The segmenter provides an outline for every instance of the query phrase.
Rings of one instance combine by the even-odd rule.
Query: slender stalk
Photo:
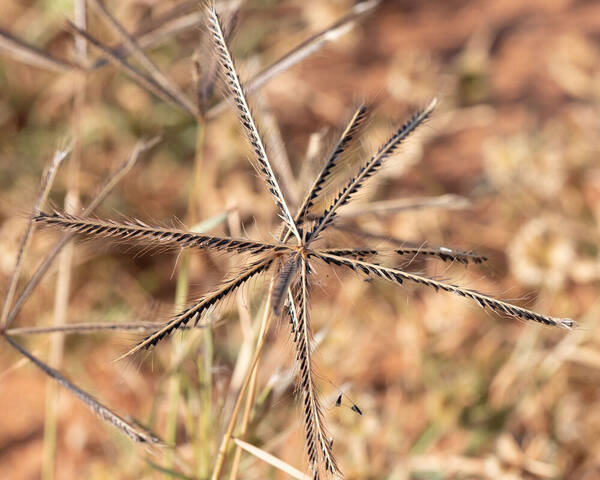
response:
[[[197,123],[196,148],[193,179],[188,198],[188,206],[187,221],[191,226],[197,222],[198,214],[196,200],[200,193],[201,173],[203,164],[204,134],[204,125]],[[166,441],[174,444],[176,439],[178,410],[181,385],[181,374],[176,367],[169,380],[168,389],[168,403]],[[175,312],[181,312],[186,305],[189,289],[189,278],[190,250],[184,250],[181,255],[177,278],[175,298]],[[172,347],[172,366],[177,366],[184,347],[174,338],[171,343]],[[170,452],[167,465],[170,469],[174,466],[175,452]]]
[[[198,367],[201,393],[200,402],[200,414],[198,420],[198,430],[196,450],[198,452],[197,459],[197,466],[198,478],[207,478],[210,470],[210,460],[213,452],[212,431],[212,380],[213,358],[213,336],[210,326],[203,332],[204,356],[198,358]],[[193,186],[189,201],[189,215],[192,220],[200,217],[200,201],[203,192],[207,191],[209,186],[203,172],[205,168],[204,150],[206,130],[206,125],[199,123],[196,140],[196,151]],[[198,122],[202,121],[199,117]]]
[[[264,313],[256,349],[251,363],[240,389],[232,414],[218,450],[211,478],[211,480],[219,480],[229,444],[232,437],[235,424],[241,408],[244,395],[250,384],[254,372],[259,362],[266,340],[267,334],[272,316],[272,295],[274,284],[273,279],[270,284]]]
[[[70,22],[67,22],[67,27],[72,33],[83,37],[100,52],[104,53],[110,62],[125,72],[142,87],[164,101],[178,108],[182,111],[192,116],[195,116],[195,112],[188,109],[186,105],[155,81],[151,76],[147,75],[134,67],[123,58],[119,56],[116,52],[91,35],[87,32],[79,28]]]
[[[242,296],[236,296],[237,310],[243,339],[239,348],[234,368],[231,375],[228,389],[226,394],[221,416],[223,418],[229,418],[232,411],[241,384],[246,374],[248,366],[251,361],[256,341],[259,325],[253,324],[253,319],[251,315],[249,307]],[[241,223],[238,211],[232,211],[228,218],[230,232],[235,236],[241,236]]]
[[[181,374],[178,368],[174,368],[168,382],[167,407],[167,416],[165,437],[165,441],[169,444],[174,445],[176,441],[180,391],[181,385]],[[184,307],[187,300],[189,287],[189,261],[190,251],[184,251],[181,255],[177,278],[175,296],[175,311],[179,311]],[[174,337],[171,341],[171,346],[172,350],[171,361],[171,365],[177,365],[184,345]],[[167,468],[173,468],[175,460],[175,451],[173,450],[168,453],[167,464]]]
[[[131,169],[143,153],[154,146],[159,142],[160,137],[155,137],[149,140],[144,140],[137,143],[133,151],[127,160],[122,163],[114,173],[110,176],[105,184],[82,213],[82,216],[89,216],[104,200],[112,190]],[[63,236],[55,245],[51,252],[45,258],[23,289],[21,293],[7,317],[7,325],[11,324],[13,320],[18,314],[26,301],[33,292],[52,264],[54,260],[59,253],[74,235],[72,232],[67,232]]]
[[[213,418],[212,413],[213,409],[212,404],[212,383],[213,353],[214,351],[212,331],[210,327],[205,329],[203,338],[204,342],[203,355],[199,356],[198,361],[198,366],[200,385],[200,412],[198,420],[198,435],[196,436],[198,457],[198,478],[206,478],[210,475],[211,461],[213,454]]]
[[[87,79],[85,72],[77,75],[73,91],[74,99],[72,126],[74,132],[73,151],[69,168],[69,186],[64,203],[66,213],[76,213],[79,209],[79,181],[80,161],[82,154],[81,127],[82,113],[85,102]],[[51,480],[55,479],[60,391],[59,385],[49,377],[46,382],[46,409],[44,419],[44,436],[42,458],[42,469],[41,476],[42,480]],[[60,254],[56,284],[53,325],[61,327],[67,323],[67,317],[73,260],[74,248],[72,243],[68,243]],[[51,338],[48,365],[54,368],[60,369],[63,361],[64,351],[64,334],[60,333]],[[87,25],[87,12],[85,0],[76,0],[74,7],[74,19],[76,25],[85,30]],[[76,43],[76,55],[82,63],[86,63],[87,53],[87,42],[82,38],[77,38]]]
[[[244,438],[247,431],[253,404],[254,404],[256,392],[257,374],[258,370],[256,366],[252,369],[245,406],[239,433],[238,438]],[[258,336],[259,339],[263,338],[266,334],[265,328],[266,328],[268,320],[267,318],[270,314],[269,310],[272,310],[272,305],[273,295],[271,294],[264,311]],[[235,480],[239,469],[239,465],[241,457],[241,447],[238,443],[235,453],[230,473],[230,480]],[[269,291],[274,292],[275,282],[272,282],[272,287]],[[260,359],[258,356],[257,365]]]
[[[145,52],[142,47],[139,46],[134,37],[130,35],[100,0],[91,0],[91,5],[120,38],[131,52],[147,70],[154,81],[178,100],[180,104],[185,106],[188,111],[193,113],[197,116],[199,113],[198,107],[190,101],[190,100],[174,81],[167,77],[154,63]]]
[[[6,330],[5,334],[9,336],[28,335],[34,335],[58,333],[69,334],[78,333],[76,334],[95,333],[102,331],[152,331],[156,329],[156,323],[152,322],[109,323],[107,322],[100,322],[98,323],[71,323],[64,325],[60,325],[25,327],[13,328]]]
[[[60,395],[59,386],[48,377],[46,389],[46,411],[44,419],[44,435],[42,469],[41,480],[51,480],[55,478],[55,466],[58,423],[58,410]],[[54,325],[59,326],[66,324],[73,258],[73,244],[69,243],[60,254],[58,275],[56,282],[54,313]],[[61,333],[52,337],[48,364],[57,369],[61,367],[64,350],[64,334]],[[67,210],[73,210],[75,202],[69,202],[69,197],[76,197],[75,187],[67,196],[66,206]],[[78,165],[72,165],[71,171],[78,169]]]
[[[66,378],[61,373],[47,365],[13,340],[8,336],[4,336],[4,340],[14,349],[30,361],[40,370],[46,375],[54,380],[60,385],[69,391],[79,400],[84,404],[98,417],[112,426],[137,443],[142,443],[148,446],[161,445],[165,445],[162,441],[150,431],[141,427],[134,421],[130,421],[120,416]]]
[[[58,168],[69,152],[70,148],[58,150],[55,154],[45,174],[42,179],[37,199],[33,210],[33,214],[30,216],[25,235],[22,241],[15,265],[5,297],[0,318],[0,332],[3,332],[9,325],[8,319],[13,299],[23,262],[27,252],[35,227],[33,220],[34,216],[39,212],[46,200],[54,180]]]
[[[62,60],[58,59],[39,49],[30,45],[24,41],[5,30],[0,28],[0,51],[3,51],[16,60],[36,67],[60,73],[68,71],[78,67]]]
[[[260,459],[285,473],[293,478],[300,480],[313,480],[313,478],[307,475],[278,458],[261,449],[238,438],[233,438],[234,441],[238,447],[240,447],[255,457]]]

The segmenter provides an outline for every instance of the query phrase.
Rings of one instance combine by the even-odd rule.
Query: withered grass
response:
[[[260,86],[259,80],[249,81],[247,89],[241,82],[216,8],[210,3],[203,13],[219,65],[219,71],[239,116],[241,126],[254,153],[253,162],[271,196],[282,223],[270,242],[203,234],[187,230],[153,226],[139,220],[120,222],[90,218],[93,208],[88,207],[81,216],[59,211],[43,212],[40,207],[52,182],[45,182],[31,222],[57,228],[67,232],[50,257],[49,263],[74,234],[92,238],[107,238],[127,245],[137,243],[149,248],[195,249],[241,255],[249,264],[230,274],[222,284],[157,327],[144,323],[104,326],[96,324],[10,329],[11,309],[14,286],[3,306],[2,331],[7,342],[48,376],[70,391],[100,417],[140,444],[161,445],[157,436],[124,419],[13,341],[12,336],[58,332],[69,333],[103,330],[152,330],[122,357],[152,348],[178,330],[210,326],[206,314],[250,280],[261,275],[269,275],[271,279],[257,347],[238,395],[228,427],[222,438],[211,473],[213,480],[221,477],[231,441],[235,441],[240,448],[251,450],[247,443],[233,434],[246,390],[255,382],[255,372],[272,318],[285,317],[289,323],[295,351],[294,356],[298,371],[297,388],[305,431],[306,453],[313,479],[341,475],[341,468],[334,456],[333,443],[325,425],[325,416],[314,371],[310,306],[310,294],[318,262],[368,277],[402,285],[407,282],[458,295],[496,313],[567,330],[575,326],[574,320],[549,316],[434,278],[379,263],[379,258],[387,256],[433,257],[446,261],[468,264],[486,261],[485,256],[444,247],[408,246],[387,251],[378,248],[349,246],[319,247],[325,233],[336,227],[344,209],[378,172],[386,161],[390,161],[412,134],[432,116],[437,103],[435,99],[412,116],[391,135],[370,158],[361,163],[356,171],[331,199],[323,197],[323,188],[330,182],[334,168],[344,162],[346,151],[360,134],[370,108],[360,105],[342,132],[338,141],[294,214],[291,205],[282,188],[248,99],[248,89]],[[194,103],[155,66],[136,42],[101,3],[94,1],[96,7],[119,34],[129,52],[141,59],[148,72],[144,74],[132,66],[120,55],[77,26],[69,27],[100,50],[106,57],[149,91],[203,122],[221,103],[204,111]],[[410,208],[405,205],[387,204],[364,209],[368,213],[383,213]],[[293,53],[270,72],[258,77],[262,82],[289,66]],[[454,206],[456,199],[446,200],[435,205]],[[23,243],[25,251],[33,227],[30,227]],[[424,201],[413,204],[410,209],[431,205]],[[315,208],[317,201],[325,200],[325,208]],[[334,29],[349,25],[346,19]],[[18,274],[21,255],[19,255],[15,278]],[[358,12],[353,12],[349,17],[353,22]]]

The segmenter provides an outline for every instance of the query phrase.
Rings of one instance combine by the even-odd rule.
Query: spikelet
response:
[[[314,478],[318,478],[321,471],[327,474],[334,474],[341,475],[332,451],[332,447],[325,428],[323,414],[314,381],[311,346],[312,335],[308,305],[308,284],[307,261],[303,258],[301,267],[300,285],[295,289],[297,294],[295,300],[290,290],[288,304],[297,361],[299,370],[298,389],[302,398],[302,411],[305,427],[305,436],[308,459]]]
[[[208,19],[208,29],[220,62],[223,75],[235,103],[243,128],[252,147],[258,164],[258,169],[264,178],[268,188],[274,199],[281,217],[300,243],[300,237],[295,224],[268,158],[265,147],[250,109],[230,52],[226,43],[220,21],[214,5],[210,3],[206,8]]]
[[[540,314],[511,304],[472,290],[463,288],[420,275],[351,258],[324,253],[320,254],[314,253],[316,257],[327,263],[345,267],[370,277],[378,277],[401,285],[405,280],[427,286],[437,290],[443,290],[476,301],[483,309],[487,308],[498,313],[551,326],[570,329],[576,326],[575,320],[565,318],[557,318]]]
[[[327,181],[330,177],[334,168],[338,163],[343,154],[359,132],[367,119],[368,111],[366,105],[361,104],[357,109],[344,130],[341,135],[329,158],[323,166],[319,174],[308,191],[294,218],[295,222],[299,225],[305,219],[310,209],[318,197]],[[287,240],[289,234],[289,230],[283,238],[283,241]]]
[[[375,173],[385,159],[392,155],[406,138],[420,125],[429,118],[437,103],[437,99],[433,99],[426,108],[416,113],[380,147],[377,153],[367,162],[362,166],[356,176],[350,180],[346,186],[340,191],[333,202],[316,221],[316,224],[307,237],[307,243],[309,243],[317,238],[321,232],[332,222],[339,208],[349,202],[351,198],[363,185],[365,181]]]
[[[182,230],[149,226],[139,220],[123,223],[86,218],[55,211],[52,214],[41,212],[34,217],[35,222],[60,228],[90,237],[105,238],[111,238],[123,242],[134,242],[154,247],[192,248],[253,254],[284,252],[290,248],[283,245],[270,244],[242,239],[238,239],[210,236]]]
[[[131,355],[143,349],[148,349],[169,336],[172,332],[185,326],[192,322],[196,325],[204,313],[220,301],[236,290],[246,282],[255,276],[266,271],[271,265],[273,261],[273,257],[269,257],[253,263],[231,279],[225,281],[221,286],[178,314],[171,320],[163,325],[154,332],[146,337],[133,348],[119,358],[123,358]]]

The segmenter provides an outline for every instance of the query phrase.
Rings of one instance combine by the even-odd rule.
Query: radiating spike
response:
[[[234,100],[244,130],[253,149],[257,163],[258,169],[262,174],[269,190],[273,196],[276,204],[286,223],[299,242],[301,241],[297,228],[269,161],[266,150],[251,112],[230,52],[226,43],[220,21],[213,3],[207,5],[208,27],[210,35],[218,55],[225,80]]]
[[[312,255],[327,263],[331,263],[345,267],[355,271],[360,270],[364,275],[377,277],[400,284],[405,280],[410,281],[430,287],[436,290],[440,289],[452,293],[468,298],[476,302],[483,308],[492,310],[497,313],[506,314],[525,320],[533,321],[547,325],[567,329],[575,328],[576,324],[574,320],[567,318],[557,318],[540,314],[508,303],[478,292],[436,280],[420,275],[355,259],[315,251]]]
[[[319,235],[333,220],[336,215],[338,209],[349,202],[351,198],[363,185],[366,179],[372,176],[381,165],[384,159],[392,155],[395,151],[408,136],[431,115],[437,103],[437,99],[434,98],[426,108],[416,113],[382,145],[376,154],[367,162],[361,167],[357,175],[349,181],[347,185],[340,191],[333,202],[323,213],[317,220],[315,225],[307,237],[307,244],[316,239]]]
[[[288,246],[245,240],[210,236],[173,229],[143,226],[137,222],[119,223],[112,221],[106,221],[75,216],[60,212],[55,212],[51,214],[40,212],[33,219],[38,223],[53,226],[77,233],[93,237],[108,238],[124,241],[134,241],[151,246],[162,246],[177,248],[194,248],[241,253],[256,254],[268,251],[274,253],[289,250]]]

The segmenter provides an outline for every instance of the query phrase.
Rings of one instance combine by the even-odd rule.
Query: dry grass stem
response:
[[[74,65],[56,58],[45,52],[32,46],[10,33],[3,29],[0,29],[0,49],[7,53],[11,57],[17,61],[25,63],[43,69],[61,73],[77,68],[79,68]]]
[[[10,279],[9,286],[5,295],[2,311],[0,318],[0,332],[3,332],[10,324],[8,318],[24,258],[27,252],[35,227],[35,223],[33,218],[40,210],[46,200],[59,167],[70,151],[70,147],[66,149],[58,150],[51,161],[43,177],[33,211],[32,215],[29,219],[26,231],[19,250],[13,272]]]
[[[251,93],[263,87],[269,80],[292,67],[303,60],[320,50],[329,43],[336,40],[355,26],[361,18],[373,12],[378,5],[380,4],[381,0],[368,0],[355,5],[350,13],[322,31],[314,35],[294,48],[292,50],[246,82],[245,89],[246,93]],[[206,117],[208,119],[214,118],[228,108],[229,104],[228,100],[223,100],[214,106],[207,112]]]
[[[239,431],[238,436],[243,438],[246,434],[250,420],[253,405],[255,401],[257,382],[258,369],[260,358],[260,354],[257,361],[253,369],[246,372],[250,377],[250,381],[247,390],[246,401]],[[275,284],[273,279],[269,288],[269,292],[271,292],[265,305],[258,335],[258,344],[260,344],[267,333],[266,329],[273,310],[272,306],[274,299]],[[230,480],[236,480],[241,459],[241,448],[239,445],[235,451],[230,471]]]
[[[234,429],[242,404],[244,396],[252,380],[256,368],[259,362],[264,348],[272,317],[272,293],[274,285],[274,281],[271,281],[265,305],[265,313],[262,321],[255,351],[239,391],[225,432],[220,443],[212,473],[211,480],[217,480],[220,478],[230,440],[232,439]]]
[[[82,211],[82,216],[85,217],[93,213],[97,207],[101,204],[113,189],[134,166],[142,154],[153,147],[160,141],[160,137],[155,137],[151,139],[138,142],[135,147],[132,153],[117,169],[114,173],[110,175],[106,183],[93,198],[89,205]],[[29,280],[14,304],[8,316],[7,325],[11,324],[14,319],[18,314],[24,304],[33,292],[52,264],[54,260],[59,253],[75,234],[67,231],[55,245],[51,251],[45,258]]]
[[[73,323],[61,325],[26,327],[11,328],[6,330],[6,335],[13,336],[36,335],[56,333],[69,334],[82,334],[95,333],[105,331],[136,331],[143,332],[156,330],[157,324],[153,322],[129,322],[117,323],[95,322],[90,322],[86,323]]]
[[[310,480],[311,478],[282,460],[268,453],[261,449],[238,438],[233,438],[233,440],[238,446],[254,456],[282,471],[293,478],[300,480]]]
[[[59,372],[47,365],[29,352],[9,337],[5,337],[5,340],[16,350],[22,355],[27,358],[46,375],[54,380],[74,395],[88,407],[93,413],[136,442],[145,444],[149,446],[160,446],[162,443],[158,437],[148,430],[143,430],[138,426],[133,423],[126,420],[117,414],[71,382]]]
[[[201,25],[203,18],[202,12],[198,11],[170,16],[167,14],[149,25],[143,27],[134,33],[132,37],[140,47],[145,50],[150,48],[158,44],[162,41]],[[100,56],[89,67],[90,70],[96,70],[102,68],[110,63],[110,59],[105,56]],[[125,45],[118,45],[111,50],[118,56],[126,58],[129,52]],[[197,9],[197,2],[194,1],[195,5]],[[173,10],[177,9],[176,5]]]
[[[224,78],[238,111],[239,116],[246,135],[253,149],[258,169],[263,176],[269,190],[273,197],[282,217],[300,244],[301,239],[294,221],[274,173],[258,129],[251,112],[245,94],[224,36],[221,24],[214,5],[210,5],[207,9],[208,27],[214,47],[217,53]]]
[[[198,108],[175,83],[160,70],[137,43],[136,41],[117,20],[100,0],[91,0],[92,6],[119,37],[130,51],[147,70],[154,82],[159,85],[181,104],[188,112],[192,112],[196,117],[199,113]]]
[[[286,149],[285,143],[282,137],[280,129],[266,98],[259,96],[257,100],[258,108],[260,112],[260,118],[265,128],[266,142],[271,148],[274,170],[281,180],[281,186],[284,196],[289,199],[290,204],[294,205],[298,203],[298,188],[296,180],[290,164],[290,159]]]
[[[143,73],[139,70],[131,65],[114,51],[87,32],[81,29],[70,22],[67,22],[68,29],[72,31],[73,34],[78,35],[84,38],[92,45],[106,56],[111,63],[125,72],[142,87],[164,101],[178,108],[184,112],[192,116],[196,115],[195,110],[191,110],[175,96],[158,83],[150,76]]]

